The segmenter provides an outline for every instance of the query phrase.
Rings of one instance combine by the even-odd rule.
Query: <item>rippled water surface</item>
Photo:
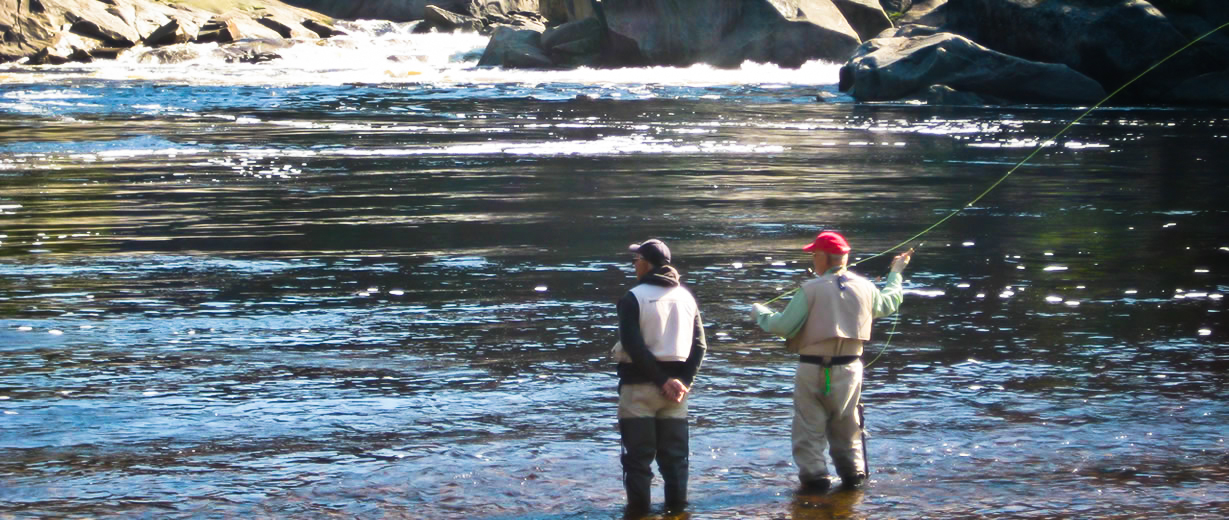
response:
[[[852,104],[835,91],[835,67],[813,63],[801,70],[571,72],[542,76],[471,68],[472,55],[426,71],[423,81],[351,81],[234,81],[181,68],[133,78],[129,69],[9,69],[0,92],[0,516],[524,518],[616,518],[622,513],[613,367],[605,353],[616,337],[614,303],[633,281],[626,244],[654,236],[668,241],[705,315],[710,351],[692,398],[692,518],[1221,518],[1229,513],[1226,385],[1229,357],[1222,295],[1229,290],[1225,172],[1229,111],[1132,108],[1097,110],[984,198],[912,244],[919,245],[900,318],[879,321],[865,388],[872,483],[866,491],[797,495],[789,445],[792,358],[747,319],[751,302],[768,300],[804,279],[808,259],[797,250],[821,228],[842,229],[861,260],[904,241],[970,201],[1082,111],[1057,107],[947,107]],[[857,268],[872,277],[886,272],[887,258],[871,258]]]

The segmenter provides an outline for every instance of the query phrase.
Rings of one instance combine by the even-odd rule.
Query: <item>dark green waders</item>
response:
[[[687,502],[687,487],[689,460],[688,431],[688,419],[631,418],[619,420],[623,446],[622,460],[624,485],[627,495],[627,516],[646,515],[651,507],[652,461],[656,459],[665,484],[666,507],[669,512],[683,509]]]

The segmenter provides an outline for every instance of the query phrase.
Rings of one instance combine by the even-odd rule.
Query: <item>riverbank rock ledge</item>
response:
[[[931,86],[943,86],[953,91],[976,94],[984,99],[998,99],[1029,103],[1095,103],[1106,94],[1100,84],[1065,65],[1035,62],[1004,54],[981,46],[961,36],[949,33],[941,33],[927,36],[878,38],[867,42],[841,70],[839,89],[850,92],[858,101],[888,101],[920,96],[928,100],[954,99],[952,93],[941,89],[932,91]]]
[[[902,99],[969,100],[955,93],[968,93],[1007,103],[1089,103],[1105,97],[1090,85],[1091,80],[1104,92],[1116,90],[1197,38],[1229,21],[1229,2],[1220,0],[1033,0],[927,0],[912,3],[910,10],[898,17],[899,25],[862,44],[841,70],[840,88],[865,101],[885,101]],[[1176,55],[1119,93],[1112,103],[1147,104],[1198,104],[1229,105],[1222,78],[1229,72],[1229,34],[1214,34]]]
[[[859,31],[873,35],[892,25],[887,16],[873,0],[601,0],[573,0],[567,9],[554,7],[550,12],[572,14],[591,10],[598,24],[590,26],[598,31],[595,46],[587,39],[569,52],[557,52],[557,48],[543,51],[553,58],[564,57],[565,63],[551,62],[557,67],[579,63],[600,66],[687,66],[704,63],[720,67],[736,67],[748,61],[797,67],[810,60],[844,61],[861,42]],[[486,53],[496,57],[506,52],[489,46]],[[858,20],[856,29],[843,11],[841,5]],[[507,67],[512,65],[490,58],[484,63]],[[584,56],[578,50],[582,45],[590,55]],[[579,7],[578,2],[590,1],[586,8]],[[572,24],[584,20],[567,20]]]
[[[861,101],[922,100],[929,103],[1091,103],[1124,85],[1179,49],[1229,21],[1229,0],[182,0],[15,0],[0,3],[0,62],[19,60],[35,65],[114,58],[131,47],[217,42],[228,59],[252,62],[275,60],[279,48],[294,40],[332,37],[334,18],[419,22],[415,31],[471,31],[491,35],[479,66],[538,69],[592,67],[712,65],[733,68],[750,61],[796,68],[813,59],[842,64],[839,87]],[[1121,104],[1193,104],[1229,106],[1229,29],[1211,34],[1142,77],[1110,102]],[[139,59],[177,59],[183,48],[147,50]]]
[[[152,0],[21,0],[16,2],[5,2],[0,8],[0,63],[28,58],[27,64],[59,64],[71,61],[84,62],[96,59],[112,59],[125,50],[140,45],[152,47],[193,42],[231,43],[246,40],[310,39],[335,35],[330,17],[275,1],[253,2],[226,1],[166,3]]]

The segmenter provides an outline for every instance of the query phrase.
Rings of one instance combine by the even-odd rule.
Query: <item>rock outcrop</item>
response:
[[[23,0],[13,3],[5,2],[0,8],[0,62],[29,58],[29,64],[59,63],[116,57],[123,50],[139,45],[152,47],[186,42],[212,42],[225,43],[248,39],[283,39],[318,38],[324,33],[332,34],[331,18],[272,0],[262,2],[260,7],[248,7],[252,2],[219,0],[210,4],[218,8],[214,11],[151,0]]]
[[[1229,70],[1211,73],[1192,78],[1180,84],[1168,93],[1167,98],[1171,102],[1180,104],[1201,105],[1229,106]]]
[[[832,0],[604,0],[600,5],[599,15],[604,21],[613,49],[626,63],[685,66],[702,63],[725,67],[735,67],[747,60],[796,67],[809,60],[843,61],[860,43],[858,35]]]
[[[984,97],[1031,103],[1094,103],[1106,94],[1099,83],[1063,65],[1029,61],[985,48],[959,35],[942,33],[929,36],[880,38],[866,42],[841,70],[839,89],[850,92],[858,101],[888,101],[920,96],[933,86],[941,85],[958,92],[972,93]]]
[[[862,41],[870,39],[887,29],[893,28],[893,24],[877,0],[834,0],[834,3]]]
[[[509,27],[499,27],[493,34],[488,45],[479,62],[478,66],[494,66],[506,68],[553,68],[554,64],[541,48],[541,32],[532,30],[522,30]]]
[[[492,30],[499,25],[516,25],[517,15],[531,20],[539,18],[539,0],[285,0],[288,4],[318,12],[338,19],[372,19],[405,22],[423,20],[427,17],[428,5],[451,13],[483,19],[485,26]]]
[[[416,31],[471,31],[493,35],[478,65],[529,68],[710,65],[735,68],[748,61],[795,67],[812,60],[843,62],[840,87],[862,101],[921,100],[930,103],[1088,103],[1121,86],[1183,46],[1229,20],[1229,0],[223,0],[180,2],[165,0],[16,0],[0,4],[0,62],[25,59],[28,64],[51,64],[112,58],[134,46],[158,47],[192,42],[221,44],[226,58],[253,64],[274,59],[287,40],[333,37],[332,17],[382,19],[397,22],[422,20]],[[1147,74],[1113,100],[1119,103],[1161,103],[1228,104],[1229,32],[1208,37]],[[153,59],[177,59],[190,54],[171,49],[145,52]]]
[[[1178,29],[1163,12],[1145,0],[1046,0],[948,0],[946,30],[963,35],[991,49],[1030,60],[1064,64],[1098,81],[1107,89],[1116,89],[1188,43],[1191,38]],[[1120,95],[1124,101],[1145,102],[1155,100],[1185,79],[1226,68],[1228,56],[1210,52],[1206,47],[1189,49],[1170,60]]]
[[[1219,0],[1069,0],[880,0],[886,11],[904,8],[896,18],[897,27],[884,31],[861,46],[842,70],[842,89],[851,89],[856,99],[910,99],[938,103],[966,103],[971,93],[991,102],[1015,103],[1022,102],[1080,103],[1091,93],[1086,80],[1094,80],[1104,92],[1114,90],[1140,76],[1132,85],[1115,95],[1115,103],[1222,103],[1220,72],[1229,70],[1229,34],[1215,34],[1175,56],[1145,75],[1140,75],[1188,43],[1229,20],[1229,2]],[[1040,84],[1021,75],[1023,70],[1036,70],[1052,79],[1049,93],[1032,88]],[[991,75],[1014,79],[1016,86],[986,81],[985,71],[999,69]],[[951,55],[955,51],[975,61],[956,68]],[[940,45],[928,37],[949,32]],[[1072,71],[1080,77],[1072,83],[1062,83]],[[958,44],[949,39],[952,33],[967,39]]]
[[[596,16],[596,0],[539,0],[539,13],[552,25],[558,25],[569,22],[582,20]]]
[[[569,67],[595,65],[600,55],[604,31],[601,23],[596,17],[590,17],[556,26],[545,31],[541,38],[541,46],[553,64]]]

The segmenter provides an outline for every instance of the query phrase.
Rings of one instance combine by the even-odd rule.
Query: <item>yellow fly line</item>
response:
[[[1207,37],[1229,26],[1227,22],[1189,42],[1149,67],[1089,108],[1069,123],[1053,136],[1034,147],[1032,151],[987,188],[967,203],[916,234],[881,252],[849,264],[852,267],[864,262],[893,252],[929,233],[960,213],[974,205],[994,190],[1021,167],[1028,162],[1047,146],[1053,143],[1089,114],[1102,106],[1120,92],[1167,61]],[[899,310],[883,347],[873,360],[865,365],[868,367],[874,363],[886,350],[899,321]],[[771,303],[794,293],[800,288],[795,288],[773,298],[764,303]]]

